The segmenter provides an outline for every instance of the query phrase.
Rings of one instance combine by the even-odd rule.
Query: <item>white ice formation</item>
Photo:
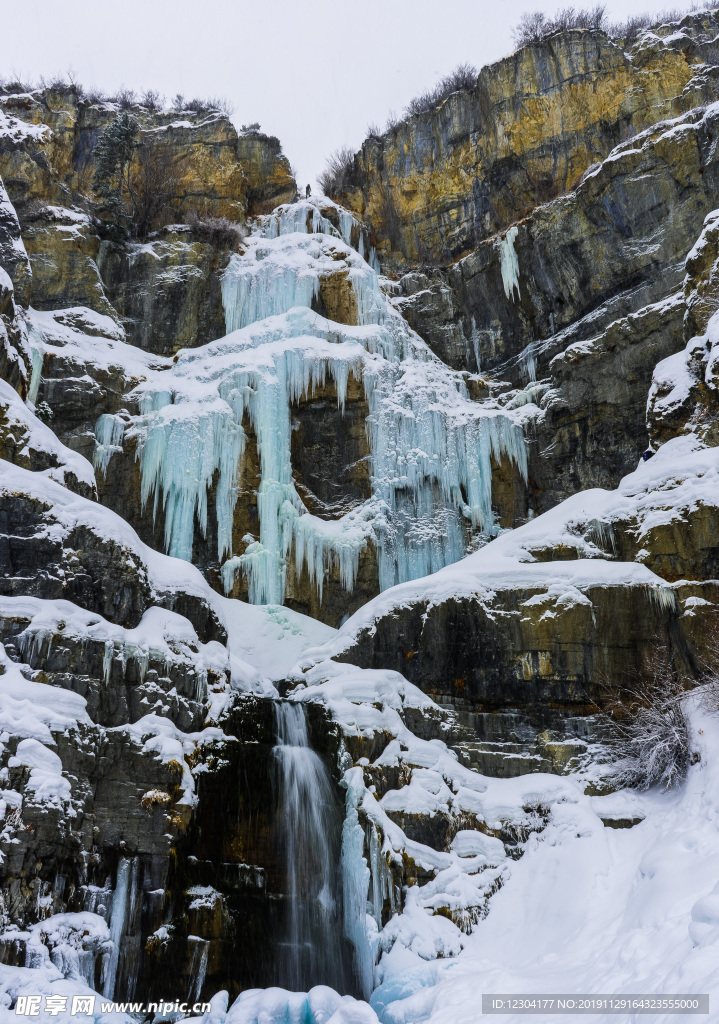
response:
[[[142,413],[125,427],[125,437],[135,436],[142,477],[142,501],[163,509],[167,552],[190,561],[196,526],[205,534],[208,522],[208,496],[214,488],[219,558],[225,588],[229,593],[239,572],[247,578],[250,602],[281,604],[285,595],[287,563],[293,554],[298,570],[304,563],[321,599],[324,574],[334,564],[345,589],[353,588],[362,551],[370,541],[377,545],[380,589],[433,572],[463,557],[472,536],[496,533],[491,504],[491,460],[510,459],[526,476],[526,452],[520,423],[494,403],[471,401],[464,377],[440,362],[387,301],[377,272],[349,242],[353,236],[364,250],[364,231],[349,213],[323,200],[287,204],[261,220],[240,254],[233,254],[223,277],[223,291],[227,336],[197,349],[182,351],[170,367],[151,373],[133,394]],[[361,381],[370,412],[366,422],[370,451],[371,497],[337,520],[327,521],[308,512],[294,484],[291,460],[291,408],[329,380],[335,385],[338,406],[344,409],[350,375]],[[262,471],[258,493],[259,537],[244,538],[244,550],[234,551],[232,529],[248,432],[255,436]],[[343,274],[356,306],[356,326],[333,322],[315,310],[323,279]],[[104,417],[98,425],[98,465],[102,470],[122,436],[120,423]],[[338,229],[325,215],[333,210]]]

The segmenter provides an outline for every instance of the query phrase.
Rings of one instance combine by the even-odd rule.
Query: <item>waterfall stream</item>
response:
[[[278,850],[281,868],[286,878],[287,909],[276,962],[277,984],[294,991],[305,991],[317,984],[329,985],[341,992],[348,991],[348,975],[342,944],[342,899],[339,870],[339,833],[341,821],[330,778],[321,757],[310,747],[305,707],[301,703],[277,702],[275,706],[276,745],[275,749],[278,819]]]

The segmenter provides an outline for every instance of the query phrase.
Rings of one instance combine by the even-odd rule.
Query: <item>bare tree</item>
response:
[[[328,196],[338,195],[352,184],[354,165],[354,153],[350,147],[342,147],[333,153],[328,159],[324,171],[318,176],[318,183],[323,192]]]
[[[135,161],[127,179],[127,203],[134,234],[143,239],[167,214],[168,209],[177,197],[186,165],[186,157],[181,154],[173,154],[170,147],[157,143],[153,138],[146,138],[137,148]]]

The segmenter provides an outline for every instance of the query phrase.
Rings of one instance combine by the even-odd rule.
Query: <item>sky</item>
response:
[[[567,2],[549,4],[527,0],[326,0],[60,0],[25,0],[3,6],[2,22],[3,45],[0,74],[35,79],[71,70],[85,87],[94,86],[111,93],[123,87],[139,90],[154,89],[167,97],[224,96],[234,108],[234,124],[260,122],[263,131],[278,136],[301,184],[314,183],[329,154],[344,145],[359,149],[370,122],[384,126],[390,111],[401,114],[406,104],[463,61],[479,68],[512,52],[512,29],[524,12],[542,9],[550,13]],[[649,0],[608,0],[609,17],[620,21],[630,14],[662,11],[668,3]]]

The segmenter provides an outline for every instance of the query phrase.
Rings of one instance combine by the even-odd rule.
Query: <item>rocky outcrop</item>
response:
[[[247,181],[247,194],[248,213],[255,215],[266,214],[280,204],[294,201],[297,191],[297,186],[287,159],[283,156],[280,141],[275,136],[268,136],[258,130],[249,130],[240,132],[237,142],[237,154]]]
[[[278,202],[294,197],[295,188],[288,162],[275,142],[259,135],[251,146],[240,137],[227,116],[216,110],[194,111],[154,111],[137,104],[129,109],[156,146],[164,147],[181,176],[176,198],[167,212],[180,221],[186,211],[241,221],[254,212],[248,192],[262,190],[267,174],[273,178]],[[90,102],[72,88],[57,91],[50,89],[1,97],[0,104],[4,117],[0,162],[0,172],[14,204],[24,211],[28,203],[37,202],[66,206],[87,194],[93,169],[93,152],[101,131],[116,117],[120,109],[116,102]]]
[[[658,644],[670,644],[672,620],[644,584],[587,582],[575,591],[570,584],[522,585],[518,582],[493,591],[491,597],[455,595],[441,601],[431,598],[404,603],[361,627],[340,655],[341,659],[368,668],[394,669],[415,683],[441,704],[447,703],[476,714],[510,708],[537,713],[542,708],[573,708],[575,714],[587,713],[595,701],[603,700],[603,684],[643,675]],[[558,579],[562,571],[558,566],[552,579]]]
[[[172,353],[219,337],[225,332],[220,299],[220,275],[240,235],[212,243],[192,238],[190,228],[178,230],[148,246],[115,247],[101,243],[93,218],[92,178],[95,146],[102,130],[120,113],[116,102],[91,103],[70,87],[0,97],[0,173],[10,196],[0,192],[0,246],[20,303],[44,310],[83,306],[125,322],[131,341],[155,352]],[[276,139],[256,133],[239,136],[227,117],[217,111],[163,113],[137,105],[129,110],[139,123],[144,144],[151,145],[157,161],[170,167],[177,180],[173,198],[164,205],[157,227],[189,218],[226,218],[237,225],[274,204],[295,198],[296,187],[287,161]],[[20,215],[21,229],[12,204]]]
[[[650,442],[646,422],[646,406],[653,367],[679,346],[685,308],[681,293],[615,321],[599,336],[570,344],[549,363],[547,379],[545,385],[528,385],[523,393],[540,406],[541,413],[530,425],[530,479],[528,503],[536,512],[545,511],[579,490],[597,487],[616,488],[626,473],[632,471]]]
[[[627,53],[600,32],[582,30],[557,34],[522,49],[481,71],[475,87],[452,94],[435,109],[406,119],[380,137],[370,137],[355,158],[351,186],[338,197],[373,228],[385,262],[402,264],[452,260],[472,250],[482,239],[506,228],[538,205],[573,188],[593,163],[603,160],[615,146],[663,118],[672,117],[713,99],[716,90],[713,43],[717,30],[716,13],[688,16],[678,28],[641,37]]]
[[[145,551],[133,532],[123,521],[95,503],[73,495],[62,486],[39,475],[4,463],[0,494],[2,593],[8,595],[25,594],[46,599],[69,599],[88,611],[95,611],[120,625],[130,628],[137,625],[146,609],[156,603],[188,616],[203,640],[224,638],[224,629],[205,599],[173,581],[171,563],[155,552]],[[147,566],[154,557],[156,572]]]
[[[221,273],[225,268],[231,251],[229,246],[216,246],[191,239],[189,230],[168,230],[158,239],[142,245],[134,244],[127,247],[118,247],[109,242],[103,242],[98,259],[99,272],[109,299],[121,319],[129,342],[153,353],[171,355],[183,348],[195,347],[225,335],[225,323],[221,297]]]
[[[108,300],[96,260],[101,244],[87,215],[74,210],[56,206],[39,206],[28,213],[24,219],[23,238],[33,270],[28,304],[39,310],[53,310],[80,306],[92,309],[102,315],[117,318],[117,312]]]

